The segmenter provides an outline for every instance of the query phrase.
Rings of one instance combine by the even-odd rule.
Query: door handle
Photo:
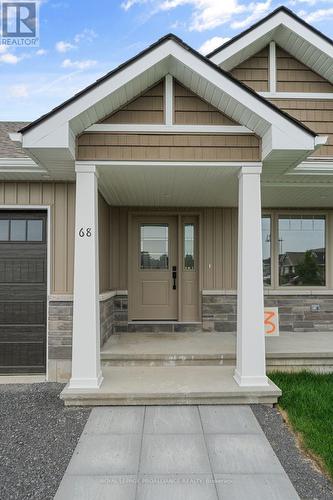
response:
[[[174,266],[172,268],[173,288],[172,286],[173,290],[176,290],[177,286],[176,288],[177,271],[177,267],[175,266]]]

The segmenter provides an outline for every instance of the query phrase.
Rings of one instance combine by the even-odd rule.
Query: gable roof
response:
[[[230,70],[259,51],[270,43],[270,41],[275,41],[278,45],[314,71],[329,81],[333,83],[333,41],[328,37],[299,17],[288,8],[281,6],[253,25],[228,41],[210,53],[207,57],[225,69]]]
[[[174,34],[167,34],[132,58],[123,63],[100,78],[96,81],[77,93],[72,97],[65,101],[61,104],[19,130],[20,133],[24,134],[68,106],[106,81],[130,66],[132,64],[145,56],[164,43],[171,40],[221,74],[226,78],[251,95],[266,106],[309,134],[314,137],[317,135],[312,130],[259,95],[253,90],[246,85],[235,78],[227,71],[220,67],[191,47]]]
[[[299,22],[305,27],[310,30],[317,35],[321,37],[326,41],[333,46],[333,40],[295,14],[292,10],[284,6],[280,6],[266,16],[255,23],[245,30],[241,32],[225,42],[205,56],[208,58],[212,58],[216,54],[233,43],[247,34],[255,30],[259,26],[263,24],[280,12],[284,12]]]

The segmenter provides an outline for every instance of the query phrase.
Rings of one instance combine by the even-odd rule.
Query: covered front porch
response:
[[[92,163],[76,162],[76,211],[72,366],[71,378],[62,396],[67,404],[80,403],[82,394],[90,402],[94,399],[102,404],[115,404],[127,401],[134,404],[149,403],[217,402],[275,402],[280,392],[267,378],[265,361],[263,279],[261,248],[261,206],[260,179],[262,167],[260,163],[206,164],[197,165],[177,164],[174,168],[149,165],[114,165],[107,162]],[[115,334],[123,330],[139,331],[142,326],[159,331],[161,347],[165,341],[169,326],[188,335],[188,341],[204,334],[205,320],[203,310],[203,282],[207,281],[207,273],[222,273],[222,269],[208,259],[205,239],[214,237],[221,229],[209,228],[202,221],[202,209],[206,206],[216,206],[218,198],[221,206],[238,206],[236,225],[236,246],[232,249],[232,261],[238,260],[237,299],[237,342],[236,355],[232,364],[212,366],[199,363],[194,366],[168,366],[155,368],[149,365],[137,367],[111,367],[101,361],[101,343],[113,350]],[[132,203],[146,207],[148,198],[152,195],[149,185],[154,192],[154,186],[163,186],[164,193],[159,192],[159,206],[145,208],[129,208],[127,225],[128,237],[128,289],[106,292],[100,301],[100,278],[104,281],[103,254],[99,249],[99,244],[103,244],[103,229],[98,219],[102,212],[98,189],[110,203],[125,196],[133,196]],[[146,265],[147,248],[143,244],[153,245],[158,241],[151,236],[142,241],[142,228],[155,229],[168,227],[165,255],[158,257],[158,265]],[[191,249],[184,250],[187,223],[197,216]],[[118,327],[110,329],[105,305],[113,297],[113,316]],[[172,251],[172,237],[179,239]],[[157,254],[152,252],[149,258],[157,260]],[[142,341],[149,348],[150,337]],[[110,245],[111,250],[113,234],[111,230]],[[191,192],[199,195],[191,199]],[[169,203],[179,209],[168,208]],[[119,313],[114,312],[115,302]],[[173,190],[170,183],[178,187]]]

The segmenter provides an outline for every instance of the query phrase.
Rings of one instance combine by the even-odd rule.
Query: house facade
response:
[[[281,8],[205,57],[170,34],[33,123],[0,123],[0,261],[1,373],[45,373],[48,381],[69,380],[69,390],[97,389],[103,380],[99,349],[114,333],[142,331],[178,332],[195,331],[237,333],[235,380],[241,387],[267,387],[264,335],[264,305],[279,307],[280,331],[333,331],[333,214],[332,191],[333,151],[333,43],[285,8]]]

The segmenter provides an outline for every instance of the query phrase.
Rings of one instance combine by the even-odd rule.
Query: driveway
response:
[[[299,497],[266,438],[258,422],[249,406],[158,406],[154,407],[111,407],[93,409],[56,495],[56,500],[81,499],[154,500],[187,499],[196,500],[216,500],[220,499],[293,500]]]

